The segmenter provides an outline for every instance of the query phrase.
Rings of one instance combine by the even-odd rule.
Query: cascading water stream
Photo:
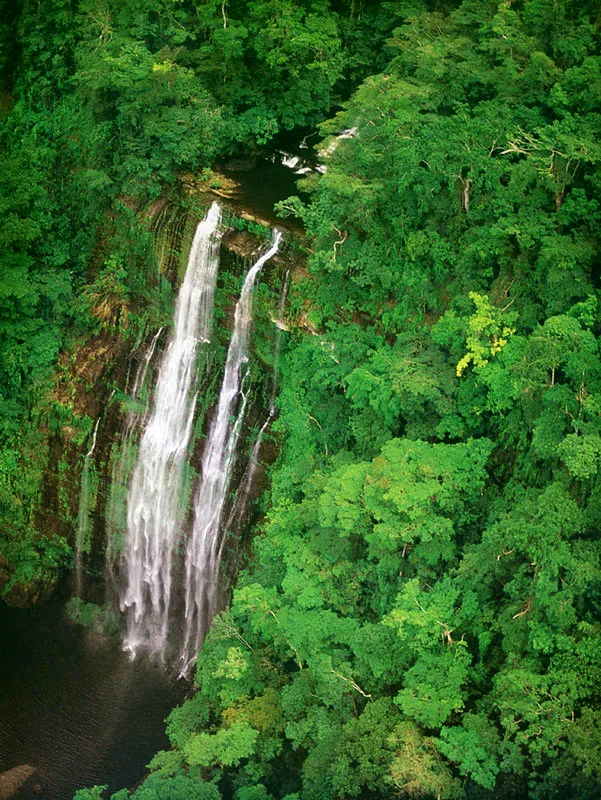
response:
[[[164,325],[157,330],[143,359],[138,368],[131,393],[131,397],[135,401],[139,400],[143,389],[151,362],[159,339],[164,329]],[[136,409],[130,408],[127,415],[125,430],[125,438],[129,438],[139,420],[139,414]],[[144,415],[148,410],[148,404],[143,411]]]
[[[164,325],[155,334],[136,372],[133,386],[129,395],[137,407],[132,405],[128,410],[122,435],[118,456],[115,460],[111,473],[110,492],[106,515],[105,583],[107,592],[107,599],[115,597],[117,586],[115,571],[115,562],[123,544],[124,534],[127,528],[126,512],[127,506],[127,486],[135,457],[136,433],[146,422],[149,409],[149,397],[141,411],[139,407],[146,380],[159,338],[164,330]]]
[[[198,345],[209,341],[212,324],[214,292],[219,258],[221,208],[214,202],[203,221],[198,225],[190,253],[186,274],[177,299],[174,330],[160,366],[153,410],[139,445],[138,455],[129,490],[127,514],[127,534],[124,556],[124,566],[127,583],[121,599],[121,608],[127,612],[127,629],[123,647],[135,655],[140,647],[164,657],[167,646],[171,592],[173,551],[179,539],[185,514],[183,495],[183,469],[191,435],[196,397],[193,393]]]
[[[278,371],[282,329],[285,330],[284,319],[284,314],[290,278],[290,273],[288,270],[283,283],[278,306],[278,318],[274,321],[276,327],[274,347],[273,372],[272,383],[267,417],[261,427],[251,452],[250,458],[233,505],[225,525],[225,530],[236,533],[240,530],[242,519],[247,506],[248,500],[259,464],[259,458],[264,435],[272,420],[277,414],[276,400],[278,385]]]
[[[219,597],[220,524],[236,446],[246,405],[246,396],[243,391],[242,367],[248,360],[248,340],[252,316],[252,294],[255,280],[264,264],[276,254],[282,235],[276,230],[271,246],[250,269],[245,279],[235,311],[234,328],[228,350],[220,397],[203,453],[201,481],[194,502],[194,525],[186,547],[185,560],[185,606],[184,639],[180,657],[180,675],[186,676],[193,664],[209,624],[218,609]]]
[[[75,544],[75,572],[74,595],[81,598],[82,590],[83,554],[89,552],[90,548],[91,527],[90,506],[92,496],[90,476],[90,461],[95,449],[100,418],[98,418],[93,431],[91,446],[85,457],[82,473],[78,512],[78,517]]]

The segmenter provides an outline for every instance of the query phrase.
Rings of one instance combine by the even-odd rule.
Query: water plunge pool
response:
[[[77,789],[98,784],[109,784],[109,793],[135,784],[144,776],[146,765],[158,750],[168,747],[164,721],[170,710],[182,700],[185,688],[143,657],[132,662],[121,649],[120,636],[105,637],[75,625],[66,618],[59,600],[51,600],[45,607],[25,610],[7,608],[0,600],[0,772],[28,763],[37,769],[36,781],[43,792],[22,795],[22,800],[70,800]]]

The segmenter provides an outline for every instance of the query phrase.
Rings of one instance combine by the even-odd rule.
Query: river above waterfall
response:
[[[183,687],[169,679],[165,671],[143,659],[133,661],[121,650],[118,637],[104,637],[74,625],[65,618],[60,601],[51,601],[44,607],[31,610],[10,609],[0,602],[0,772],[22,764],[29,764],[36,768],[42,793],[26,795],[25,800],[70,800],[76,789],[97,784],[108,784],[110,792],[134,784],[144,776],[146,765],[158,750],[168,746],[163,723],[170,710],[183,699]]]
[[[317,133],[304,131],[304,139],[297,133],[278,136],[271,146],[255,157],[235,158],[220,166],[220,170],[237,184],[234,196],[236,204],[246,212],[255,215],[272,226],[280,226],[302,234],[304,229],[301,221],[291,216],[283,220],[274,212],[274,205],[292,195],[299,195],[306,200],[306,195],[297,187],[297,181],[318,169],[318,158],[311,145],[316,141]]]

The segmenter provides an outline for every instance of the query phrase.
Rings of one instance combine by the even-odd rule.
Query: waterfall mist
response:
[[[117,559],[123,545],[127,528],[127,497],[129,478],[135,461],[137,438],[136,434],[145,424],[148,417],[150,402],[150,393],[145,393],[146,381],[159,339],[164,329],[162,326],[154,335],[136,371],[134,382],[129,394],[131,399],[137,407],[130,405],[124,422],[119,450],[111,471],[110,492],[105,516],[106,538],[105,561],[105,595],[108,600],[112,600],[118,592],[118,581],[116,571]],[[140,409],[142,395],[145,394],[145,401]]]
[[[288,271],[283,282],[278,307],[278,315],[275,324],[274,351],[272,382],[267,416],[260,429],[252,449],[250,457],[225,526],[225,530],[238,534],[248,503],[255,476],[258,469],[261,450],[264,436],[272,421],[277,415],[276,399],[278,387],[278,372],[282,332],[285,328],[284,323],[284,314],[290,278],[290,272]]]

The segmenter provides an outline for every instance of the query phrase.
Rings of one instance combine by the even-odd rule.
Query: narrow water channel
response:
[[[110,791],[133,785],[143,777],[146,765],[157,751],[168,746],[163,722],[171,709],[183,699],[183,688],[169,679],[164,671],[141,658],[133,662],[121,651],[119,637],[104,637],[74,625],[67,620],[58,601],[52,601],[42,608],[30,610],[10,609],[0,602],[0,772],[22,764],[29,764],[36,768],[42,793],[31,793],[22,800],[70,800],[77,788],[107,783]]]

